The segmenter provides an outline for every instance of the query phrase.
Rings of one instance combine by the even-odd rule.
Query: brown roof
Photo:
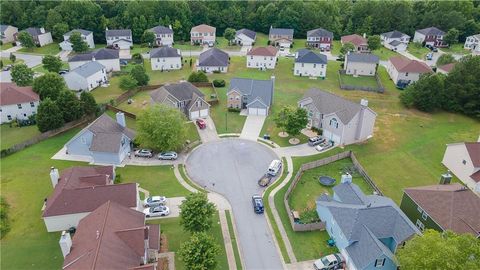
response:
[[[437,185],[409,188],[405,189],[405,193],[413,200],[439,225],[444,229],[448,229],[458,233],[470,233],[476,235],[480,234],[480,198],[467,188],[458,183],[447,185]]]
[[[438,68],[447,72],[447,73],[451,71],[454,68],[455,64],[456,63],[448,63],[450,64],[443,65],[439,67]]]
[[[407,58],[400,56],[394,56],[396,57],[391,57],[389,60],[397,70],[397,71],[401,72],[420,73],[428,73],[432,72],[432,70],[428,65],[423,62],[422,62],[415,60],[411,60]]]
[[[0,85],[0,105],[6,105],[19,104],[23,103],[39,101],[40,99],[38,95],[33,91],[31,86],[22,87],[18,86],[14,83],[5,83],[1,82]]]
[[[479,183],[480,181],[480,170],[476,172],[471,175],[470,174],[470,178],[474,180],[475,182]]]
[[[475,166],[473,167],[480,167],[480,142],[467,142],[465,143],[465,147],[466,147],[473,165]]]
[[[269,47],[259,47],[251,49],[247,54],[247,55],[264,56],[276,56],[278,51],[275,47],[271,46],[267,46]]]
[[[137,183],[130,183],[113,185],[113,179],[114,171],[113,166],[100,166],[98,167],[71,167],[63,171],[60,177],[59,181],[50,197],[47,200],[46,207],[43,213],[43,217],[53,216],[77,213],[91,212],[104,203],[109,200],[117,202],[127,207],[136,207],[137,201]]]
[[[341,42],[342,44],[349,43],[349,42],[352,43],[357,46],[366,45],[367,45],[367,39],[357,34],[351,34],[353,35],[342,36],[341,38]]]
[[[202,25],[198,25],[191,28],[191,32],[215,32],[216,30],[216,28],[205,24],[200,24]]]
[[[140,267],[143,262],[142,257],[145,251],[144,240],[148,238],[150,244],[152,241],[159,242],[159,225],[145,225],[145,217],[143,213],[133,210],[111,201],[107,201],[80,221],[75,234],[72,240],[72,245],[71,252],[65,257],[62,269],[156,269],[150,265]],[[154,247],[150,246],[149,248],[158,250],[159,244]]]

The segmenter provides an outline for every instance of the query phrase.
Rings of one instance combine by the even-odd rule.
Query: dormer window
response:
[[[380,268],[382,268],[384,266],[385,262],[385,258],[381,258],[383,259],[376,259],[375,263],[375,267]]]

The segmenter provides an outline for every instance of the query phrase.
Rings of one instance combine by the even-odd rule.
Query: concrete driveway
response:
[[[179,217],[180,210],[179,206],[180,206],[183,200],[185,200],[185,197],[173,197],[171,198],[167,198],[167,202],[166,205],[169,209],[170,210],[170,214],[168,216],[160,217],[156,217],[146,218],[146,220],[164,219],[165,218]],[[150,195],[153,196],[162,195],[160,191],[160,193],[156,193],[154,192]]]
[[[203,120],[205,120],[207,125],[205,129],[200,129],[196,123],[194,123],[196,127],[202,142],[202,143],[206,143],[212,141],[218,140],[219,138],[216,129],[215,125],[210,116]]]
[[[256,141],[259,136],[263,126],[266,116],[248,115],[244,124],[244,126],[241,133],[240,138],[245,139]]]
[[[223,139],[201,145],[188,156],[186,163],[186,169],[191,179],[200,185],[223,195],[231,204],[238,234],[237,238],[239,242],[246,269],[283,269],[282,262],[268,225],[264,214],[255,214],[252,207],[251,196],[255,194],[263,194],[263,189],[258,186],[257,181],[266,171],[271,161],[278,158],[271,149],[256,142],[238,139]]]

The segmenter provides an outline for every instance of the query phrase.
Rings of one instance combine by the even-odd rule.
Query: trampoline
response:
[[[335,185],[336,181],[334,178],[327,176],[320,176],[319,179],[320,184],[324,185],[325,186],[331,186]]]

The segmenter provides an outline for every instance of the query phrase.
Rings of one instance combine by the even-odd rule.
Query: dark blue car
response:
[[[253,195],[252,198],[252,202],[254,210],[254,212],[258,214],[262,214],[264,211],[264,207],[262,197],[258,195]]]

